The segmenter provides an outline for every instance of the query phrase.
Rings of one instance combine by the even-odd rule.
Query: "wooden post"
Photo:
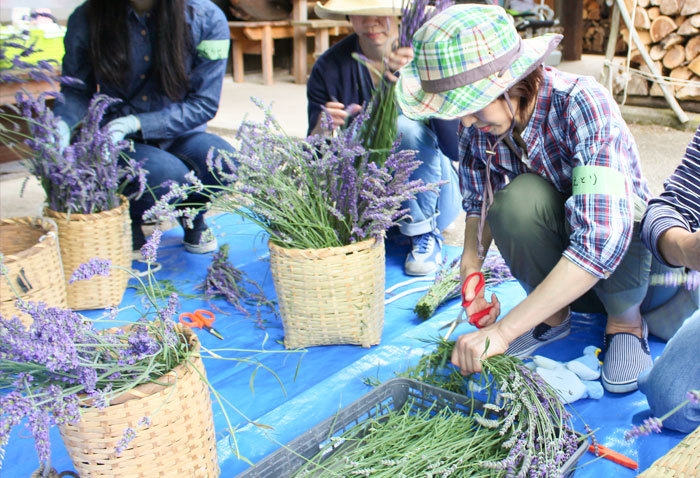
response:
[[[271,85],[274,83],[273,76],[274,73],[272,56],[274,51],[274,41],[272,35],[272,27],[268,24],[263,26],[261,45],[262,53],[262,62],[263,84],[267,85]]]
[[[608,39],[608,43],[606,49],[606,61],[604,65],[604,73],[602,82],[613,95],[613,78],[614,76],[613,63],[617,41],[619,33],[620,13],[616,3],[612,3],[612,9],[610,27],[610,35]]]
[[[293,74],[295,83],[305,84],[307,79],[307,26],[294,25],[293,52]],[[293,5],[292,14],[293,22],[305,22],[308,18],[308,9],[307,0],[293,0]]]
[[[564,30],[562,60],[567,61],[577,61],[581,59],[583,48],[583,0],[571,0],[563,3],[567,3],[564,7],[560,9],[560,20]]]

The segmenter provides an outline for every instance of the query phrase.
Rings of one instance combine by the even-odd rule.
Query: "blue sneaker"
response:
[[[441,251],[443,239],[439,232],[436,230],[431,232],[416,236],[411,237],[412,247],[411,252],[407,255],[404,266],[406,274],[412,276],[424,276],[436,272],[442,261],[442,256]]]

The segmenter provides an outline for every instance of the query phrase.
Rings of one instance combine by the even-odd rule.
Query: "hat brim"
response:
[[[523,52],[501,76],[494,74],[467,85],[439,93],[428,93],[423,90],[415,62],[411,62],[401,69],[397,86],[397,100],[403,114],[412,119],[438,118],[447,120],[459,118],[478,112],[490,104],[545,61],[545,60],[561,41],[562,35],[549,33],[536,37],[523,40]]]
[[[325,7],[319,2],[316,2],[314,9],[316,15],[320,18],[334,20],[346,20],[346,17],[350,15],[373,16],[380,16],[397,17],[401,16],[401,7],[394,8],[388,7],[373,7],[357,8],[329,9]]]

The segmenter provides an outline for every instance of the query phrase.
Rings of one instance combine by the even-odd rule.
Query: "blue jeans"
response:
[[[234,149],[224,138],[205,132],[194,132],[178,138],[168,145],[165,150],[157,146],[145,143],[134,142],[134,151],[128,154],[136,160],[145,160],[144,168],[148,171],[146,179],[149,190],[145,191],[141,198],[130,201],[130,213],[132,224],[133,245],[134,249],[140,248],[144,240],[143,235],[140,231],[143,213],[154,205],[157,198],[169,190],[167,186],[163,188],[162,184],[174,181],[181,184],[185,183],[184,177],[189,171],[193,171],[204,184],[216,184],[217,182],[206,164],[207,155],[211,147],[234,153]],[[208,201],[204,195],[194,194],[186,200],[188,206],[196,208],[205,205]],[[194,229],[198,230],[206,227],[204,222],[203,213],[194,218]],[[130,183],[124,191],[127,195],[136,191],[138,186]]]
[[[399,224],[399,232],[406,236],[415,236],[427,233],[437,229],[441,231],[445,229],[454,221],[461,211],[461,194],[459,188],[458,177],[450,159],[440,150],[435,133],[423,122],[409,119],[402,115],[398,116],[398,133],[401,137],[400,150],[417,150],[417,158],[423,163],[412,173],[411,180],[422,179],[425,184],[437,183],[443,181],[448,181],[443,185],[439,187],[439,192],[430,191],[418,194],[415,198],[404,203],[401,207],[409,210],[410,219],[406,219]]]
[[[638,379],[639,390],[646,395],[653,416],[659,418],[685,400],[687,392],[692,389],[696,390],[700,389],[700,362],[696,355],[700,341],[700,311],[696,311],[694,315],[687,319],[673,337],[669,340],[661,354],[650,369],[641,373]],[[700,405],[689,404],[663,421],[663,427],[675,430],[688,434],[700,425]]]

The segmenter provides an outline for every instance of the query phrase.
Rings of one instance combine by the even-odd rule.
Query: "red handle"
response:
[[[462,307],[469,307],[479,293],[485,286],[485,278],[482,272],[474,272],[468,276],[463,283],[461,291],[462,299]],[[488,315],[493,307],[492,305],[469,316],[469,323],[478,328],[481,327],[479,323],[480,319]],[[468,301],[465,297],[466,287],[470,280],[475,276],[479,278],[476,286],[474,299]]]
[[[611,450],[611,449],[599,444],[597,446],[597,453],[596,450],[596,445],[590,444],[588,450],[596,455],[607,459],[613,462],[634,470],[638,470],[638,465],[635,461],[628,457],[618,452]]]

